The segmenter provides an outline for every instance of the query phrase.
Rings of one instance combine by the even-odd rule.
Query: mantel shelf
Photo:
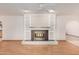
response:
[[[52,28],[50,27],[28,27],[31,28]]]

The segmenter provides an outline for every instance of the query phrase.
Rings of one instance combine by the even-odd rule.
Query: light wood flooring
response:
[[[59,44],[57,45],[42,45],[44,46],[40,45],[23,45],[22,46],[21,41],[1,41],[0,44],[0,55],[71,55],[69,54],[74,55],[75,53],[75,55],[79,54],[79,47],[75,46],[72,44],[65,41],[59,41]]]

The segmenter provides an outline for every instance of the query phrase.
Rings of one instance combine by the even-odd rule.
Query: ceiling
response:
[[[24,10],[30,10],[30,13],[48,13],[47,10],[49,10],[53,9],[56,13],[58,15],[79,15],[79,4],[77,3],[0,3],[0,15],[23,15],[24,14]]]

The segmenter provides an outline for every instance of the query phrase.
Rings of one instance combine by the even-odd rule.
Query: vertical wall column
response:
[[[50,28],[49,29],[49,40],[56,40],[56,15],[54,14],[50,14],[49,17],[50,22],[49,23],[50,27],[49,25]]]
[[[24,40],[31,40],[31,35],[30,22],[30,15],[28,14],[24,14]]]

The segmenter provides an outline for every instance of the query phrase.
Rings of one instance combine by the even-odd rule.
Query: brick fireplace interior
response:
[[[31,40],[34,41],[48,41],[48,30],[32,30],[31,33],[31,37],[32,35]]]

